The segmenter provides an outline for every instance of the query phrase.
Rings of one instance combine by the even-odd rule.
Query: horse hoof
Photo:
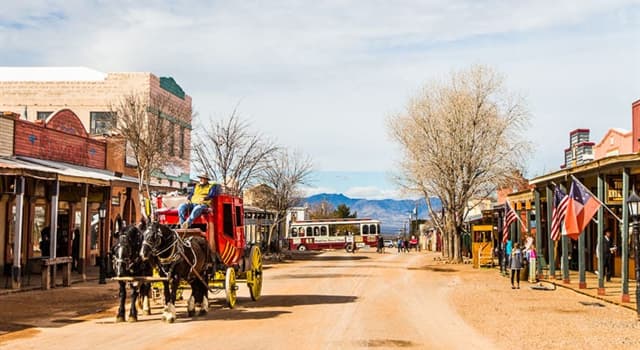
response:
[[[207,310],[203,309],[201,309],[198,314],[199,316],[203,316],[207,314]]]
[[[151,313],[150,309],[147,309],[143,310],[144,315],[151,315]]]
[[[133,323],[138,321],[137,316],[130,316],[127,321],[130,323]]]
[[[166,322],[171,324],[175,322],[175,318],[171,318],[173,317],[169,318],[166,320]]]
[[[188,317],[193,317],[195,316],[195,312],[194,310],[190,310],[189,312],[188,310]]]
[[[126,319],[122,316],[117,316],[115,322],[118,323],[126,321],[124,320]]]

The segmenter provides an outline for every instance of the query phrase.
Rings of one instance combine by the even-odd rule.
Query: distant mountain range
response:
[[[310,207],[325,201],[336,207],[342,203],[349,207],[352,213],[357,212],[357,218],[368,218],[382,220],[381,230],[383,234],[396,234],[408,225],[410,213],[413,213],[417,203],[418,218],[422,220],[428,219],[429,215],[426,204],[424,200],[398,200],[390,199],[374,200],[350,198],[342,194],[330,194],[324,193],[308,197],[304,200]],[[440,200],[436,198],[432,198],[431,202],[435,210],[440,210],[441,206]]]

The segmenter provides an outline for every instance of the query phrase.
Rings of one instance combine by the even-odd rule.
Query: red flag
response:
[[[599,208],[601,204],[579,181],[574,179],[571,186],[565,221],[566,235],[573,239],[577,239],[584,230]]]

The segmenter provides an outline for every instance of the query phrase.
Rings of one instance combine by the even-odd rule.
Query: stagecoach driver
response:
[[[202,211],[208,208],[211,200],[217,193],[218,186],[215,182],[209,183],[209,176],[205,173],[199,174],[199,182],[194,186],[193,191],[189,193],[186,203],[182,203],[178,208],[180,226],[184,229],[188,228],[192,224],[195,219],[201,215]],[[191,214],[187,217],[188,212]]]

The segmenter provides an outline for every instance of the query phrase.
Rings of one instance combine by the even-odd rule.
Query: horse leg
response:
[[[133,283],[130,285],[132,290],[131,297],[132,298],[129,315],[128,322],[137,322],[137,311],[138,291],[138,287],[137,283]]]
[[[125,308],[126,290],[126,286],[125,282],[121,281],[119,281],[119,306],[116,318],[116,323],[125,321]]]
[[[163,310],[162,320],[167,321],[168,321],[169,317],[169,312],[168,314],[169,306],[170,302],[171,304],[171,294],[169,286],[170,286],[169,281],[163,281],[164,302],[165,306]]]
[[[169,324],[175,322],[176,318],[176,310],[175,306],[176,300],[176,295],[180,280],[177,276],[172,279],[171,294],[171,301],[169,305],[169,309],[170,317],[168,320]]]
[[[136,300],[136,304],[135,302],[136,309],[141,310],[142,310],[143,306],[142,305],[142,283],[138,282],[134,282],[135,284],[135,288],[139,288],[138,298]]]
[[[187,304],[187,309],[188,317],[192,317],[195,316],[196,312],[195,311],[196,306],[195,305],[195,299],[194,295],[195,291],[192,290],[192,294],[189,298]]]
[[[143,314],[148,315],[152,314],[151,313],[150,301],[151,297],[150,295],[151,293],[151,284],[149,283],[142,283],[140,289],[140,295],[142,299],[142,305]]]
[[[208,286],[204,285],[201,281],[196,281],[197,288],[199,292],[196,298],[196,304],[200,306],[199,314],[200,316],[205,315],[208,311],[208,299],[207,301]]]

